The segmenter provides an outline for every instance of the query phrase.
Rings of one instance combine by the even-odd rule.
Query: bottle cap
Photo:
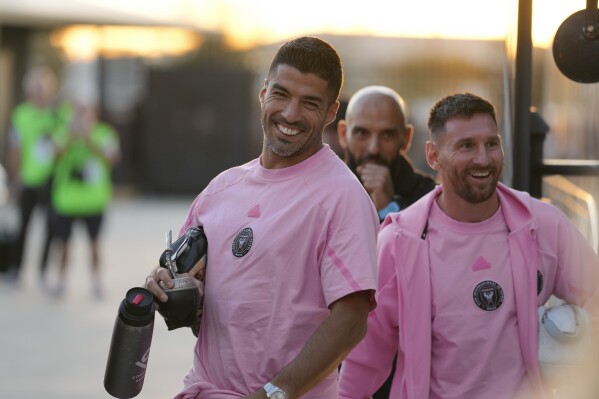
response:
[[[147,290],[140,287],[136,287],[128,290],[124,299],[121,303],[119,315],[127,324],[138,326],[142,326],[146,325],[154,319],[154,296]]]

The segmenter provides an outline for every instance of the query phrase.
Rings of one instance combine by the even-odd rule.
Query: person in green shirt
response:
[[[62,140],[60,153],[56,164],[51,194],[52,205],[55,213],[52,226],[53,237],[56,242],[60,265],[58,283],[54,291],[58,297],[64,293],[68,261],[69,241],[73,224],[77,219],[86,226],[90,242],[92,274],[92,291],[95,297],[101,297],[102,291],[100,280],[100,258],[98,244],[98,238],[104,214],[112,196],[112,183],[111,170],[120,157],[119,139],[114,129],[107,124],[98,121],[95,106],[74,104],[70,122],[66,127],[67,131],[60,135]]]
[[[58,83],[55,73],[47,67],[39,66],[28,70],[23,81],[23,88],[26,99],[15,107],[11,115],[7,159],[7,169],[9,173],[12,198],[16,198],[20,209],[21,225],[10,264],[12,264],[6,272],[10,280],[17,282],[21,271],[25,250],[25,243],[31,218],[35,209],[39,207],[46,209],[46,228],[40,270],[43,283],[45,280],[45,267],[51,238],[49,230],[50,226],[49,192],[57,149],[57,131],[66,108],[56,102]]]

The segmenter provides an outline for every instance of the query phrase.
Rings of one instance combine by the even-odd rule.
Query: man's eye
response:
[[[304,103],[306,108],[310,110],[315,110],[319,108],[318,104],[311,102],[308,102]]]

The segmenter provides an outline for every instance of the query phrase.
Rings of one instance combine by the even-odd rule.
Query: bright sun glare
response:
[[[239,49],[246,49],[258,45],[280,42],[296,36],[314,34],[368,35],[394,37],[413,37],[459,39],[503,40],[516,24],[518,0],[431,0],[427,1],[405,0],[370,0],[362,4],[336,0],[305,0],[300,3],[277,0],[155,0],[102,0],[104,6],[175,22],[181,25],[195,27],[199,32],[216,31],[223,32],[230,46]],[[107,33],[104,32],[102,48],[115,51],[124,46],[139,50],[139,41],[151,36],[152,46],[147,49],[150,54],[174,54],[187,51],[200,44],[190,39],[190,32],[163,29],[158,36],[170,35],[168,40],[157,41],[154,33],[138,29],[133,37],[130,31],[110,29],[114,45],[108,43]],[[563,20],[573,13],[586,7],[586,0],[535,0],[533,4],[533,41],[536,47],[550,47],[555,33]],[[74,48],[76,53],[92,50],[101,32],[98,28],[91,28],[69,36],[65,34],[57,39],[66,48]],[[79,0],[98,4],[100,0]],[[131,44],[134,37],[139,39],[136,45]]]
[[[193,4],[193,17],[197,26],[223,29],[235,47],[250,47],[256,44],[276,42],[301,34],[331,33],[336,34],[362,34],[386,36],[485,39],[505,39],[510,23],[515,23],[517,16],[517,0],[435,0],[431,1],[399,0],[370,0],[361,6],[339,1],[305,0],[300,4],[293,2],[288,3],[277,0],[258,0],[249,2],[244,0],[207,0],[202,2],[187,3],[187,12]],[[574,12],[585,8],[586,0],[535,0],[533,4],[533,39],[536,46],[549,46],[561,22]]]

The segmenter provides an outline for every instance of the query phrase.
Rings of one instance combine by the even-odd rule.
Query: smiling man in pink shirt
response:
[[[543,394],[537,355],[537,308],[553,295],[596,312],[597,286],[599,279],[599,263],[596,255],[581,234],[557,208],[499,183],[503,167],[504,156],[493,105],[476,95],[465,93],[444,97],[432,108],[428,122],[431,138],[426,147],[427,160],[443,183],[405,211],[388,215],[381,229],[377,245],[379,272],[377,299],[379,307],[369,315],[367,336],[343,362],[340,380],[340,398],[368,399],[389,373],[394,353],[398,351],[397,370],[389,397],[396,399],[538,398]]]
[[[182,234],[188,227],[203,225],[208,244],[203,317],[194,354],[193,367],[185,378],[183,391],[175,398],[187,399],[260,398],[289,399],[302,398],[337,399],[337,366],[365,334],[367,314],[375,306],[377,213],[368,195],[358,180],[332,150],[322,142],[323,128],[334,120],[339,105],[338,98],[343,79],[341,61],[333,47],[319,39],[304,37],[285,43],[276,54],[259,96],[261,106],[264,141],[261,157],[221,173],[196,198],[181,229]],[[159,283],[172,287],[172,280],[165,269],[158,268],[147,278],[146,285],[160,302],[167,299]]]

